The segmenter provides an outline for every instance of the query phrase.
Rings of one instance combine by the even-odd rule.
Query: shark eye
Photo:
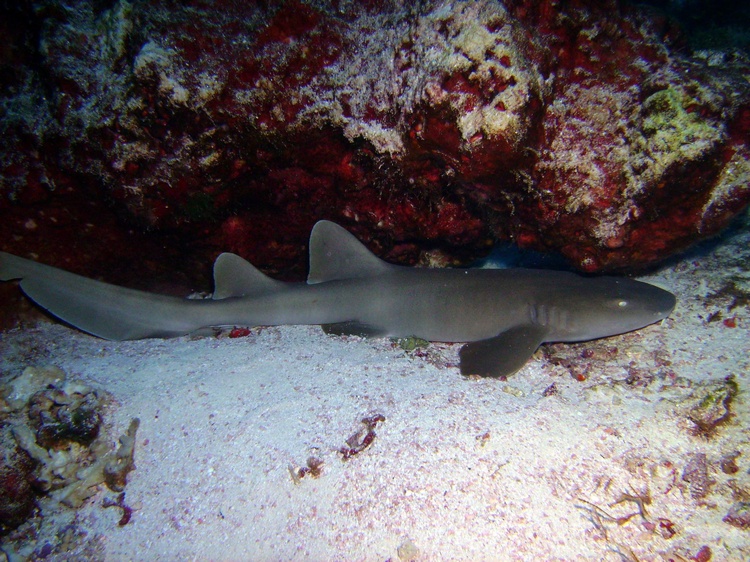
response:
[[[627,307],[629,303],[628,302],[627,300],[620,300],[616,303],[618,307],[623,308]]]

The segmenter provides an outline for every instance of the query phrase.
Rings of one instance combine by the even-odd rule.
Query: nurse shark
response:
[[[309,275],[306,282],[288,283],[271,279],[240,257],[230,253],[220,254],[214,265],[215,290],[211,299],[188,299],[145,292],[104,283],[0,251],[0,281],[20,279],[20,287],[30,299],[56,317],[85,332],[111,341],[182,336],[211,327],[304,324],[321,324],[328,333],[400,337],[415,336],[430,341],[466,343],[459,351],[461,374],[495,377],[508,376],[519,370],[542,343],[586,341],[636,330],[666,318],[677,303],[674,294],[646,283],[619,277],[586,277],[570,272],[524,269],[455,269],[417,268],[390,264],[377,257],[343,227],[328,221],[319,221],[312,230],[309,246]]]

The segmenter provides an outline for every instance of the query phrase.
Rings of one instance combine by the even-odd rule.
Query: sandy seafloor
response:
[[[327,336],[317,327],[295,326],[259,329],[244,338],[212,337],[110,343],[50,322],[0,334],[0,367],[6,376],[19,374],[26,366],[54,365],[116,398],[107,413],[113,443],[134,416],[141,419],[135,455],[137,468],[129,476],[125,502],[135,509],[130,523],[118,527],[119,510],[102,508],[103,490],[76,512],[47,510],[36,541],[20,554],[47,542],[55,548],[46,560],[473,560],[692,560],[703,546],[710,548],[713,560],[750,560],[750,533],[721,521],[732,504],[750,490],[750,411],[748,403],[750,348],[747,292],[725,290],[728,286],[750,291],[750,227],[741,221],[720,238],[704,244],[643,279],[672,290],[679,300],[670,319],[634,333],[583,344],[544,346],[522,370],[507,381],[463,378],[455,367],[458,345],[432,345],[426,353],[409,354],[388,340]],[[697,435],[688,415],[703,382],[720,382],[732,374],[740,390],[731,403],[732,416],[709,437]],[[363,428],[361,418],[376,414],[385,416],[370,447],[346,461],[338,452],[349,436]],[[708,480],[697,486],[681,479],[686,465],[700,453],[706,454]],[[311,455],[323,460],[322,475],[293,481],[288,467],[301,467]],[[79,539],[60,553],[59,532],[72,523]],[[722,471],[720,461],[738,450],[736,474]],[[625,517],[639,511],[634,496],[648,498],[644,516]]]

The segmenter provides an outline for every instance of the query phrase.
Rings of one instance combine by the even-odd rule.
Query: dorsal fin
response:
[[[367,249],[357,238],[342,227],[332,222],[323,220],[316,223],[311,232],[309,249],[310,268],[307,283],[311,284],[340,279],[346,279],[366,277],[382,274],[399,266],[392,265],[380,259]]]
[[[287,285],[283,282],[274,280],[264,274],[247,261],[235,254],[229,253],[222,253],[217,258],[214,264],[214,288],[213,299],[219,299],[266,294],[281,290]]]

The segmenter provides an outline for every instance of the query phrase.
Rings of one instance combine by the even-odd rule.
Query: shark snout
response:
[[[649,300],[649,306],[657,319],[665,318],[670,315],[676,305],[676,296],[670,292],[653,286],[653,292]]]

